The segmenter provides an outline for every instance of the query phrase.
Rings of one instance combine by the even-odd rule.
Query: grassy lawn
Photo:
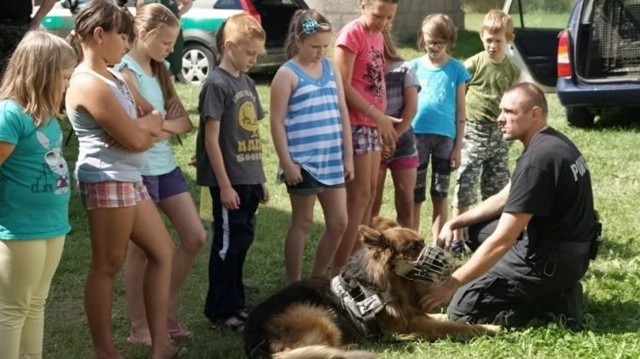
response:
[[[635,212],[640,199],[640,159],[633,149],[640,135],[640,123],[622,119],[599,121],[594,129],[586,130],[567,127],[562,108],[555,95],[549,95],[551,125],[568,135],[584,153],[592,173],[596,205],[603,219],[606,241],[597,260],[593,262],[584,280],[586,329],[579,333],[572,333],[555,324],[533,326],[529,329],[505,332],[493,338],[483,337],[464,343],[445,340],[432,343],[396,338],[364,343],[361,347],[379,353],[382,358],[640,358],[640,258],[640,245],[636,237],[640,231],[640,222]],[[64,254],[51,288],[46,317],[45,359],[90,358],[90,339],[83,308],[83,289],[89,262],[90,248],[86,216],[77,196],[72,196],[70,213],[73,230],[68,236]],[[270,137],[269,123],[267,118],[261,125],[264,153],[264,164],[270,184],[271,201],[259,209],[257,234],[245,267],[246,284],[258,289],[247,296],[250,303],[257,303],[285,284],[282,242],[289,223],[289,201],[284,187],[274,184],[277,159]],[[194,333],[194,338],[184,342],[189,351],[185,358],[243,358],[242,339],[239,334],[211,330],[202,312],[207,286],[207,268],[209,249],[207,245],[201,253],[183,291],[179,309],[181,322]],[[128,324],[122,287],[119,279],[114,293],[113,328],[115,341],[126,358],[148,358],[148,350],[127,345]],[[189,181],[195,200],[199,201],[199,191],[194,182],[194,168],[186,165],[194,151],[195,131],[182,138],[183,145],[174,146],[176,157]],[[462,59],[481,49],[476,31],[462,31],[454,55]],[[199,88],[179,85],[177,90],[197,125],[197,101]],[[317,205],[315,220],[307,245],[305,268],[307,272],[317,239],[322,229],[322,214]],[[269,99],[269,78],[260,78],[258,87],[263,104],[268,111]],[[382,212],[387,217],[395,217],[389,184]],[[75,162],[77,143],[73,138],[66,148],[66,158],[71,166]],[[412,44],[406,44],[402,51],[408,59],[421,55]],[[523,147],[517,142],[512,148],[513,160]],[[430,212],[429,205],[425,205],[423,216]],[[431,231],[424,227],[421,232],[426,236]]]

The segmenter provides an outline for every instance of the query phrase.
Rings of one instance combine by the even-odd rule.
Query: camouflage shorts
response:
[[[510,175],[508,165],[510,142],[504,141],[498,123],[483,121],[467,121],[464,136],[461,162],[455,187],[453,202],[453,208],[468,207],[477,202],[477,189],[478,179],[480,179],[480,193],[483,200],[499,192],[508,182]]]
[[[17,24],[10,24],[4,23],[0,19],[0,76],[2,75],[10,57],[14,49],[29,29],[30,24],[26,21],[23,25]]]

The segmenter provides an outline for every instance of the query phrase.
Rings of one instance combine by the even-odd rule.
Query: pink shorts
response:
[[[419,158],[416,154],[416,156],[412,156],[406,157],[396,158],[386,163],[383,163],[381,166],[393,170],[416,169],[419,165]]]
[[[78,186],[82,200],[87,210],[99,208],[117,208],[134,206],[139,202],[150,197],[143,182],[128,182],[106,181],[108,182],[87,183],[79,182]]]

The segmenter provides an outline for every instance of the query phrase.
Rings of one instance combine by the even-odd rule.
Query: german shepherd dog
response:
[[[450,275],[453,269],[446,271],[443,278],[434,278],[430,271],[426,276],[411,275],[425,272],[420,260],[428,248],[416,232],[410,229],[400,227],[393,221],[375,218],[371,227],[360,226],[359,235],[364,244],[364,248],[352,256],[340,275],[330,280],[322,278],[307,279],[291,284],[262,302],[251,311],[244,333],[245,352],[249,358],[291,358],[304,359],[327,358],[376,358],[372,353],[344,351],[345,345],[359,342],[370,335],[397,334],[411,335],[430,341],[446,337],[467,337],[476,335],[497,333],[501,328],[490,325],[472,325],[443,321],[441,316],[425,314],[420,308],[419,301],[429,285],[445,279]],[[446,257],[440,256],[435,259],[436,267],[442,267],[446,264]]]

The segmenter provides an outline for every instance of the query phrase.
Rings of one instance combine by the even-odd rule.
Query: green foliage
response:
[[[379,353],[380,358],[394,359],[419,358],[457,359],[464,358],[545,358],[607,358],[632,359],[640,357],[640,267],[639,218],[636,212],[640,197],[640,158],[633,149],[640,133],[640,123],[631,119],[620,118],[599,120],[593,129],[569,128],[564,117],[564,112],[555,95],[549,95],[550,124],[570,137],[583,152],[592,173],[596,206],[603,220],[605,241],[598,259],[593,262],[584,279],[586,330],[578,333],[569,332],[560,324],[534,325],[528,329],[507,331],[493,338],[481,337],[465,342],[446,340],[431,343],[405,338],[388,338],[364,343],[359,347]],[[90,247],[86,214],[76,194],[71,200],[70,213],[73,230],[68,236],[64,254],[52,285],[46,313],[45,359],[90,358],[91,343],[83,307],[83,290],[90,257]],[[284,186],[274,184],[277,159],[270,137],[269,122],[267,117],[261,124],[265,166],[271,195],[270,202],[259,209],[255,242],[249,252],[244,272],[246,284],[258,290],[247,295],[251,304],[259,302],[285,284],[282,243],[290,221],[290,204]],[[241,334],[212,330],[202,312],[207,288],[207,268],[209,249],[207,244],[200,254],[182,292],[179,308],[180,321],[194,333],[195,337],[182,343],[188,348],[187,359],[229,359],[244,358]],[[126,359],[149,358],[148,349],[133,347],[125,342],[129,326],[121,283],[118,279],[114,293],[112,321],[114,341]],[[187,178],[195,200],[199,201],[199,190],[194,182],[196,172],[187,164],[194,151],[195,131],[182,137],[183,145],[174,145],[174,153]],[[305,251],[305,269],[308,274],[312,256],[323,226],[321,207],[316,206],[315,217]],[[476,32],[462,32],[454,54],[461,59],[481,50]],[[199,88],[178,85],[178,92],[197,127],[197,105]],[[269,106],[269,78],[257,78],[259,94],[266,111]],[[388,178],[382,215],[394,218],[391,182]],[[77,142],[73,137],[64,152],[70,166],[75,161]],[[422,55],[411,42],[401,49],[407,60]],[[522,147],[520,143],[512,145],[511,160],[512,166]],[[428,218],[431,208],[426,202],[423,211],[424,218]],[[425,224],[421,232],[426,238],[430,230]]]
[[[501,9],[503,6],[504,0],[464,0],[463,9],[464,7],[465,12],[485,13],[492,9]]]
[[[559,12],[566,11],[576,0],[543,0],[529,1],[513,0],[513,4],[518,4],[522,1],[525,11],[534,10],[541,10],[543,9],[548,12]],[[503,9],[504,0],[465,0],[463,7],[466,12],[470,12],[485,13],[492,9]]]

